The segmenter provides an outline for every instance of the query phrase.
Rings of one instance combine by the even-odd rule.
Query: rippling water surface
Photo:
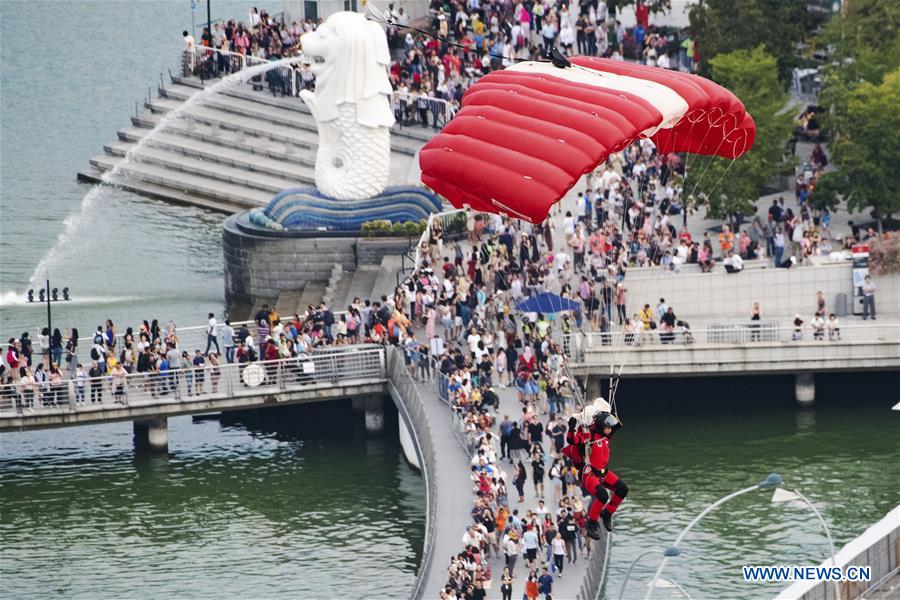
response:
[[[900,399],[900,374],[817,375],[817,399],[813,409],[800,409],[794,403],[793,377],[779,377],[622,381],[619,394],[624,426],[612,444],[612,469],[627,481],[631,491],[617,516],[606,598],[617,598],[627,565],[645,550],[669,546],[692,518],[717,499],[762,480],[772,471],[784,477],[786,488],[799,490],[814,503],[829,525],[838,549],[900,503],[900,414],[889,409]],[[677,581],[695,598],[772,598],[783,584],[746,584],[742,578],[741,565],[818,564],[828,556],[827,538],[810,509],[771,503],[772,491],[758,491],[733,499],[708,515],[681,543],[682,555],[669,561],[662,577]],[[642,598],[659,558],[647,557],[637,565],[627,588],[626,598]],[[654,593],[655,598],[679,597],[678,593],[663,588]]]
[[[361,415],[354,419],[348,403],[309,406],[235,420],[192,422],[189,417],[170,419],[170,456],[136,456],[132,448],[131,423],[3,435],[0,457],[0,541],[0,586],[5,597],[48,597],[54,595],[107,598],[156,594],[183,597],[269,597],[274,596],[317,597],[408,596],[420,558],[424,519],[424,496],[419,475],[403,461],[395,432],[376,438],[366,438]]]

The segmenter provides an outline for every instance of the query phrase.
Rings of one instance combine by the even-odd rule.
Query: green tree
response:
[[[821,193],[816,189],[817,203],[835,203],[839,194],[846,200],[849,212],[870,208],[882,231],[882,219],[900,210],[900,109],[900,67],[884,76],[880,85],[864,81],[844,95],[846,117],[840,120],[842,129],[831,145],[832,161],[838,170],[823,177],[825,188]]]
[[[897,188],[898,116],[898,73],[900,69],[900,3],[880,0],[854,0],[844,3],[842,12],[827,23],[821,41],[831,49],[829,63],[822,67],[822,89],[818,101],[825,109],[822,122],[831,139],[832,162],[838,169],[826,173],[818,183],[812,199],[814,205],[835,207],[842,199],[847,201],[849,211],[870,207],[880,226],[882,218],[900,210]]]
[[[782,171],[785,164],[785,147],[793,129],[793,115],[788,109],[788,96],[778,83],[776,59],[765,51],[764,46],[758,46],[751,51],[741,50],[719,55],[711,60],[715,80],[739,97],[755,121],[757,130],[754,145],[748,152],[734,161],[720,158],[690,157],[691,171],[687,177],[687,188],[707,198],[709,217],[725,218],[735,213],[753,214],[761,189]]]
[[[750,50],[762,44],[777,58],[779,79],[783,82],[789,81],[791,70],[798,62],[795,53],[796,44],[802,40],[809,19],[803,0],[702,0],[692,6],[689,13],[690,24],[702,58],[700,73],[709,76],[712,70],[712,59],[721,54],[741,49]]]
[[[881,84],[885,74],[900,67],[900,3],[877,0],[854,0],[845,4],[845,10],[827,23],[821,41],[831,49],[830,62],[821,68],[822,90],[819,96],[819,103],[827,109],[823,120],[826,127],[834,136],[840,137],[850,125],[849,101],[854,89],[863,82]]]

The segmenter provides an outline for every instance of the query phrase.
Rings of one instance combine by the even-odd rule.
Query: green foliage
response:
[[[427,220],[423,220],[418,222],[413,221],[392,223],[387,220],[374,220],[363,223],[361,230],[364,237],[420,237],[427,224]]]
[[[757,133],[753,147],[744,155],[734,161],[720,158],[690,157],[690,171],[685,186],[704,195],[709,203],[708,215],[717,218],[724,218],[736,212],[752,214],[761,189],[783,170],[785,145],[793,130],[792,112],[784,110],[788,103],[787,95],[778,83],[776,59],[765,51],[765,47],[759,46],[750,51],[741,50],[719,55],[711,60],[715,80],[740,98],[756,123]]]
[[[832,160],[838,171],[838,175],[827,179],[835,194],[840,193],[846,199],[848,211],[856,211],[871,207],[875,218],[880,219],[900,210],[900,109],[900,68],[887,74],[879,85],[865,81],[843,94],[841,100],[847,116],[839,121],[840,127],[831,146]]]
[[[739,50],[750,50],[762,44],[776,57],[778,65],[778,76],[782,83],[789,81],[791,70],[798,62],[795,52],[796,44],[803,39],[808,18],[804,0],[704,0],[693,5],[689,14],[690,24],[702,58],[700,74],[708,75],[716,70],[711,61],[718,55]]]

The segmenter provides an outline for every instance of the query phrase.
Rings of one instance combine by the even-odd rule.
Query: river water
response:
[[[188,597],[333,596],[337,585],[348,598],[374,591],[388,597],[406,597],[415,580],[424,532],[424,496],[419,475],[404,461],[395,430],[376,438],[366,438],[360,417],[350,432],[344,424],[353,416],[348,406],[328,405],[246,422],[193,422],[188,418],[171,419],[169,460],[134,457],[131,423],[0,436],[0,595],[7,597],[133,597],[154,595]],[[91,186],[76,182],[75,173],[116,136],[161,74],[178,66],[182,29],[191,29],[190,2],[0,2],[2,125],[0,136],[0,332],[5,338],[45,325],[45,307],[25,304],[25,293],[48,277],[54,287],[69,286],[73,301],[53,305],[54,327],[77,327],[85,335],[109,317],[122,327],[153,318],[189,326],[203,323],[209,310],[221,314],[224,303],[220,215],[150,200],[116,189],[104,189],[88,207],[81,204]],[[251,3],[215,0],[213,17],[245,17]],[[281,11],[281,2],[256,2],[260,10]],[[205,3],[198,2],[197,23],[205,18]]]
[[[160,595],[187,597],[406,597],[414,579],[424,529],[424,499],[419,476],[404,463],[394,431],[369,439],[347,405],[337,404],[221,421],[170,420],[169,459],[134,456],[130,423],[0,436],[0,591],[6,597],[110,597]],[[89,186],[75,182],[75,173],[127,124],[135,104],[168,68],[176,68],[181,30],[190,26],[190,1],[176,2],[1,2],[2,106],[0,189],[0,334],[16,335],[44,324],[44,308],[24,304],[24,292],[47,275],[57,287],[70,286],[73,302],[54,306],[54,323],[87,331],[109,316],[124,326],[148,317],[194,325],[224,306],[219,215],[149,200],[118,190],[105,190],[91,206],[81,207]],[[794,407],[792,378],[653,380],[621,383],[619,401],[625,426],[613,443],[613,467],[632,489],[617,518],[606,597],[616,598],[627,564],[645,549],[668,545],[688,521],[712,501],[777,471],[822,510],[839,547],[900,502],[900,416],[888,410],[900,397],[898,375],[817,376],[817,405],[808,411]],[[696,598],[768,598],[781,586],[742,583],[741,564],[816,564],[827,554],[825,538],[809,511],[769,504],[770,491],[737,498],[708,517],[683,543],[683,556],[670,562],[663,576],[677,581]],[[656,563],[649,558],[635,570],[625,597],[639,599]],[[247,3],[216,0],[214,17],[244,15]],[[257,6],[278,12],[280,2],[263,2]],[[436,568],[443,569],[447,557],[436,557]],[[653,597],[678,597],[666,589]]]

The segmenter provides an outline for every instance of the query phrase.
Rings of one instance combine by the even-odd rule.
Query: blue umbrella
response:
[[[517,303],[516,307],[519,311],[549,314],[570,310],[575,311],[580,309],[580,303],[548,292],[545,292]]]

